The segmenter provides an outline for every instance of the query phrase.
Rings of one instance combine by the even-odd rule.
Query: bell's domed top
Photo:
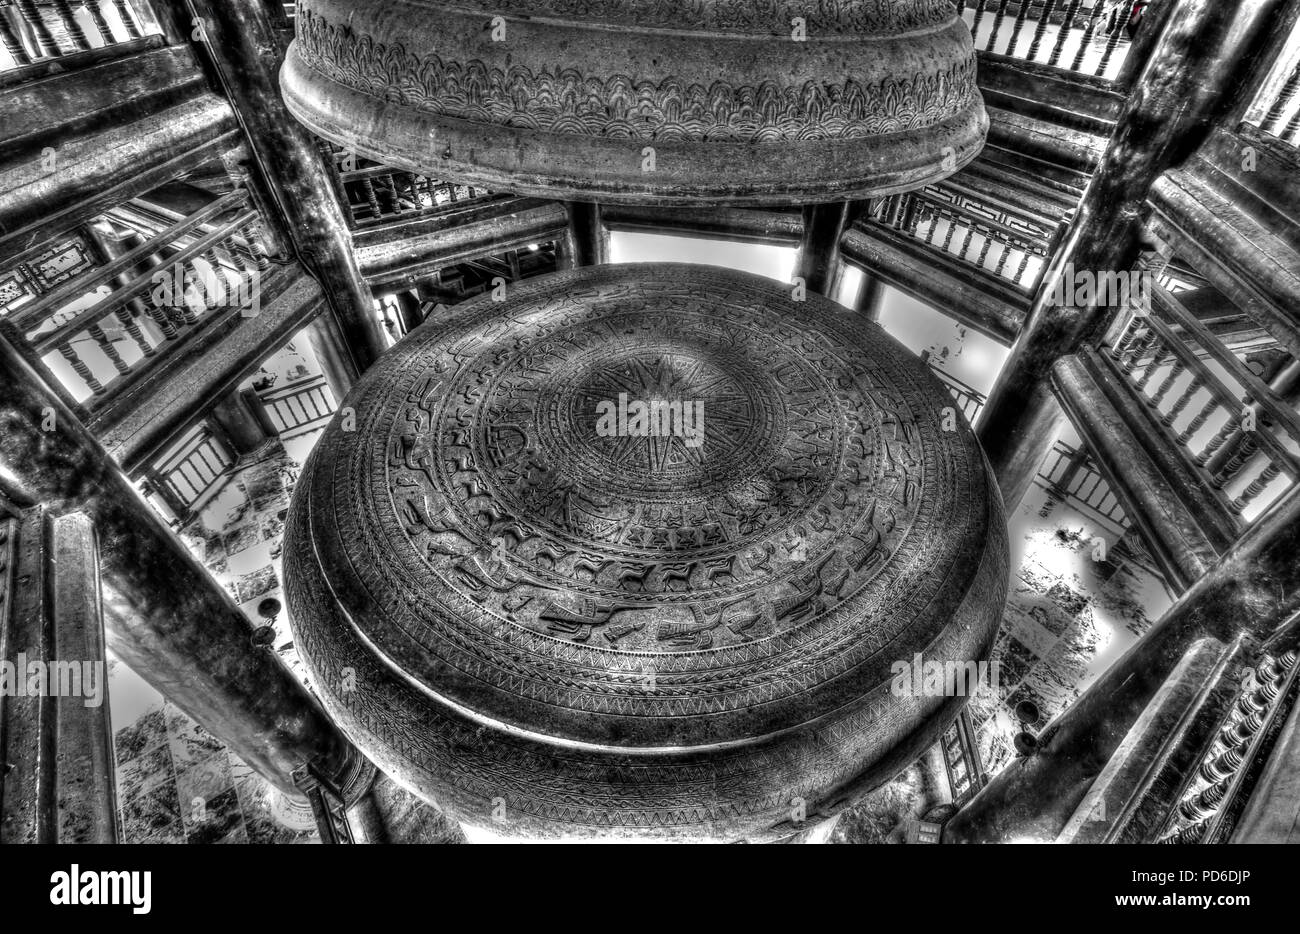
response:
[[[612,0],[450,0],[300,1],[295,42],[281,78],[288,108],[317,134],[385,164],[503,191],[612,203],[701,204],[796,204],[872,197],[918,188],[952,174],[979,154],[988,122],[975,81],[975,55],[968,29],[949,0]]]

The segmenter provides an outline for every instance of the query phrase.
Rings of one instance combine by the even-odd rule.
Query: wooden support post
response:
[[[86,515],[50,516],[42,506],[33,506],[16,518],[0,517],[0,551],[4,552],[3,571],[12,593],[0,594],[0,660],[5,664],[4,690],[0,695],[0,760],[6,764],[0,785],[0,843],[118,843],[116,783],[95,531]]]
[[[848,222],[851,205],[847,202],[805,206],[803,213],[804,229],[796,266],[796,277],[803,279],[808,291],[833,297],[841,276],[840,242]]]
[[[1072,356],[1057,362],[1051,378],[1063,406],[1131,522],[1141,531],[1145,542],[1173,586],[1184,589],[1207,572],[1218,559],[1218,551],[1199,524],[1198,516],[1169,478],[1146,453],[1146,445],[1169,444],[1146,426],[1126,420],[1107,398],[1082,359]]]
[[[226,593],[173,535],[68,406],[48,388],[7,339],[0,339],[0,480],[9,499],[24,506],[43,504],[55,515],[83,512],[94,522],[99,541],[106,624],[114,651],[131,667],[266,778],[285,791],[297,792],[290,774],[307,762],[342,788],[361,793],[352,786],[364,762],[301,683],[273,654],[251,644],[252,625]]]
[[[345,212],[335,196],[330,171],[322,158],[316,138],[289,114],[279,92],[279,70],[284,54],[266,3],[260,0],[187,0],[188,11],[202,23],[205,49],[242,119],[251,150],[270,186],[289,239],[299,256],[320,282],[358,372],[366,370],[386,349],[382,328],[373,308],[373,297],[354,256]]]
[[[978,433],[1010,507],[1028,484],[1040,458],[1025,453],[1039,450],[1046,411],[1055,405],[1047,377],[1055,361],[1098,339],[1114,310],[1106,306],[1080,307],[1056,302],[1057,291],[1071,271],[1114,272],[1131,270],[1138,256],[1139,222],[1150,187],[1162,173],[1185,158],[1205,138],[1216,117],[1232,107],[1231,94],[1245,71],[1255,66],[1255,53],[1269,35],[1267,27],[1281,0],[1264,0],[1255,4],[1225,4],[1215,0],[1182,0],[1169,19],[1138,85],[1130,97],[1070,229],[1042,280],[1028,319],[995,386],[981,420]]]
[[[564,241],[564,252],[571,258],[570,263],[573,268],[605,264],[609,261],[609,235],[604,225],[601,205],[587,202],[568,202],[565,206],[568,217],[568,232]]]

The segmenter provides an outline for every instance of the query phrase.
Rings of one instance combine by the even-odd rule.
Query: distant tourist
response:
[[[1134,39],[1145,15],[1146,10],[1149,5],[1149,0],[1139,0],[1134,3],[1127,22],[1126,31],[1130,40]]]

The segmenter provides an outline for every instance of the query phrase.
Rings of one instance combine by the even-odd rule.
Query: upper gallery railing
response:
[[[1281,56],[1260,88],[1246,115],[1246,120],[1267,134],[1294,147],[1300,147],[1300,53],[1296,45],[1298,29],[1293,32],[1285,54]]]
[[[156,219],[176,217],[132,210],[129,203],[107,213],[105,219],[133,229],[132,246],[115,258],[105,258],[52,287],[0,294],[11,299],[0,311],[75,398],[94,412],[121,387],[160,360],[214,313],[235,308],[248,317],[260,310],[261,277],[271,266],[257,231],[258,216],[245,191],[235,191],[174,222]],[[21,282],[30,287],[37,278],[29,274],[12,281],[0,270],[0,280]],[[140,222],[141,214],[155,218],[153,230]]]
[[[322,150],[333,171],[354,229],[365,229],[389,222],[439,214],[468,202],[481,201],[492,197],[491,193],[483,189],[441,180],[416,173],[381,165],[322,141]]]
[[[1097,521],[1117,538],[1122,537],[1130,525],[1121,505],[1086,449],[1078,449],[1058,440],[1039,468],[1037,478],[1049,493]]]
[[[971,424],[975,424],[979,414],[987,400],[986,396],[971,386],[946,371],[936,362],[935,358],[927,351],[922,353],[922,360],[928,364],[931,370],[948,388],[959,408]]]
[[[191,427],[174,447],[144,471],[142,491],[148,500],[159,499],[167,508],[162,511],[174,527],[182,525],[216,495],[231,475],[237,459],[229,446],[207,421],[203,421]]]
[[[319,375],[278,388],[257,393],[271,428],[283,439],[289,439],[323,426],[330,418],[336,409],[336,403],[324,377]]]
[[[84,0],[80,2],[65,0],[0,0],[0,72],[15,70],[29,65],[96,49],[124,44],[159,31],[142,0]]]
[[[1157,837],[1161,844],[1206,844],[1227,842],[1249,794],[1246,784],[1253,773],[1264,741],[1274,724],[1284,719],[1290,711],[1298,669],[1298,653],[1293,648],[1277,657],[1266,656],[1256,668],[1247,670],[1233,701],[1217,725],[1216,739],[1193,770],[1176,807],[1171,811]]]
[[[1125,71],[1125,63],[1136,37],[1157,3],[1170,1],[1138,2],[1133,0],[972,0],[955,0],[959,11],[971,28],[977,49],[1117,83]]]
[[[975,728],[968,708],[964,708],[957,718],[941,736],[940,743],[954,805],[963,805],[987,783],[988,777],[983,767],[979,751]]]
[[[1173,445],[1201,472],[1230,515],[1244,528],[1300,478],[1300,415],[1171,292],[1154,284],[1150,309],[1132,310],[1107,347],[1109,356],[1136,394],[1147,405]]]
[[[867,220],[891,229],[1012,284],[1027,295],[1032,294],[1042,273],[1055,231],[1041,220],[976,199],[941,184],[918,191],[879,199]]]

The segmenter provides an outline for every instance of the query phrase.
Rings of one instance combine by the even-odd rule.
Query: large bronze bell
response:
[[[976,59],[969,30],[948,0],[374,0],[299,0],[296,38],[281,77],[288,108],[315,133],[384,164],[502,191],[576,200],[667,205],[812,203],[873,197],[921,187],[952,174],[977,156],[985,140],[988,119],[975,80]]]

